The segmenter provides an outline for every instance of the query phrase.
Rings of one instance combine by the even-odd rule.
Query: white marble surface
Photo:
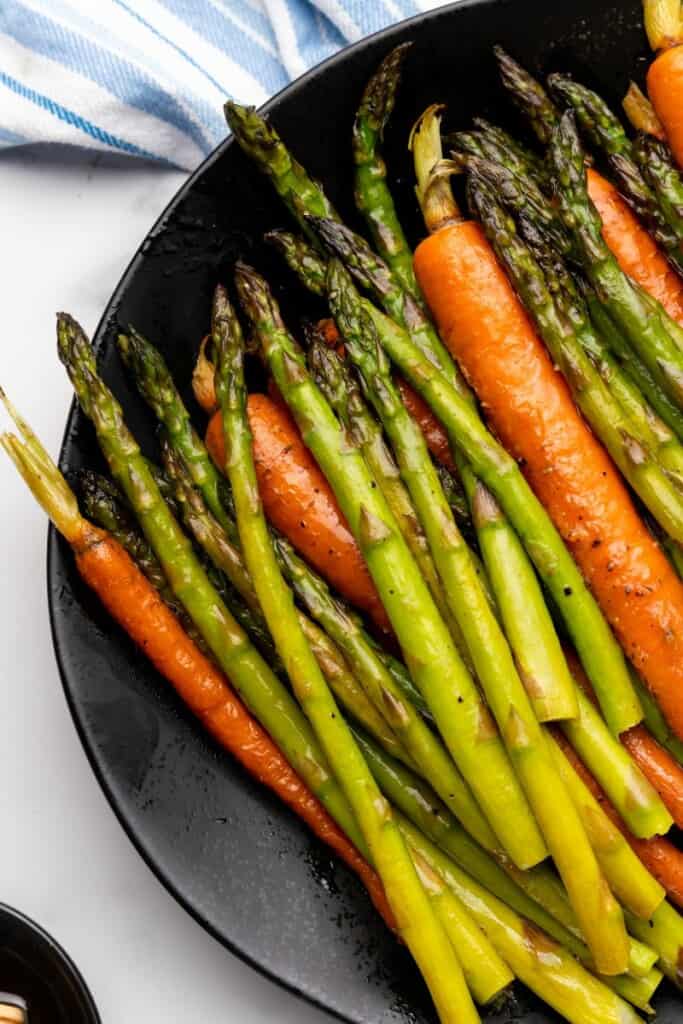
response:
[[[45,586],[46,522],[4,455],[0,459],[2,566],[0,573],[0,821],[0,900],[19,908],[52,932],[79,964],[98,1003],[104,1024],[124,1021],[175,1024],[189,1020],[254,1024],[275,1020],[282,1024],[322,1024],[330,1018],[299,1002],[253,972],[207,936],[173,900],[140,859],[114,817],[89,768],[66,707],[51,646]],[[53,150],[0,154],[0,294],[2,298],[2,339],[0,343],[0,381],[55,455],[58,450],[71,390],[55,353],[54,311],[66,308],[92,332],[104,305],[141,238],[184,179],[182,174],[133,162]]]

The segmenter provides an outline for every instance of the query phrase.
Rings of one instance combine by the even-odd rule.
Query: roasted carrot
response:
[[[431,453],[438,462],[452,472],[457,472],[446,431],[421,396],[401,377],[397,374],[396,382],[405,405],[420,428]],[[339,350],[341,346],[341,337],[333,319],[319,320],[315,327],[316,334],[328,345]]]
[[[679,0],[643,0],[644,19],[645,27],[651,47],[658,54],[648,70],[647,85],[650,100],[660,121],[663,125],[670,145],[679,164],[683,169],[683,9]]]
[[[679,165],[683,169],[683,45],[680,44],[662,51],[649,68],[647,79],[648,94],[657,114],[665,129],[668,141]]]
[[[220,671],[197,647],[163,599],[121,545],[112,536],[80,515],[75,496],[36,438],[8,403],[24,441],[5,433],[1,441],[36,496],[71,547],[79,573],[114,618],[222,747],[231,753],[257,780],[269,788],[285,803],[361,878],[379,912],[393,930],[394,920],[379,878],[297,775],[261,726],[253,719]]]
[[[419,394],[401,377],[397,377],[396,382],[405,405],[420,428],[431,453],[438,462],[453,472],[457,472],[446,432],[429,407]]]
[[[618,827],[639,858],[651,873],[666,890],[669,897],[683,908],[683,853],[665,838],[637,839],[631,834],[600,786],[585,766],[559,729],[553,729],[553,735],[577,773],[614,824]]]
[[[484,412],[503,444],[519,462],[538,498],[544,505],[580,567],[589,586],[629,657],[658,700],[674,732],[683,737],[683,585],[643,524],[611,460],[579,415],[565,382],[555,369],[478,225],[468,220],[447,224],[420,244],[415,255],[416,274],[445,341],[481,400]]]
[[[601,217],[603,237],[624,271],[654,298],[660,302],[671,317],[683,326],[683,280],[675,271],[664,254],[656,244],[614,186],[595,170],[588,168],[587,175],[589,193]]]
[[[317,570],[351,603],[368,613],[381,630],[390,631],[389,622],[359,549],[349,529],[327,482],[302,440],[298,430],[286,409],[262,394],[250,394],[248,401],[249,424],[253,435],[254,453],[259,489],[267,517]],[[224,466],[224,442],[220,416],[214,415],[205,434],[207,447],[218,466]]]
[[[661,747],[644,726],[637,726],[621,735],[621,741],[641,770],[658,792],[678,828],[683,828],[683,769],[665,749]]]

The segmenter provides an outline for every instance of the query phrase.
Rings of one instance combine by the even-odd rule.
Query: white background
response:
[[[79,965],[95,997],[104,1023],[185,1024],[188,1020],[232,1024],[322,1024],[331,1020],[258,976],[207,936],[171,898],[137,855],[106,802],[86,761],[65,703],[52,650],[48,620],[45,572],[46,520],[3,453],[0,457],[0,730],[0,899],[36,919],[61,942]],[[0,153],[0,383],[37,431],[52,454],[57,454],[72,392],[55,352],[55,311],[71,311],[90,333],[138,243],[184,179],[184,175],[129,160],[44,149]]]

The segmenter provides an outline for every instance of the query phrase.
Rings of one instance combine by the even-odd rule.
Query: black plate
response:
[[[46,1024],[100,1024],[100,1018],[88,988],[74,963],[57,942],[34,922],[10,907],[0,904],[0,991],[23,998],[27,1006],[30,1022],[42,1021]]]
[[[180,901],[217,938],[269,976],[353,1024],[434,1021],[425,990],[408,957],[383,929],[359,886],[277,801],[219,752],[78,579],[69,551],[52,533],[49,549],[48,576],[54,641],[67,696],[90,761],[123,826],[152,869]],[[408,38],[415,41],[385,149],[400,212],[415,242],[421,234],[406,143],[410,123],[430,101],[448,103],[448,127],[466,127],[474,113],[485,113],[520,129],[498,85],[490,47],[498,40],[537,71],[571,70],[617,105],[631,77],[641,77],[647,57],[639,0],[467,0],[409,21],[350,48],[300,79],[268,105],[274,121],[305,165],[322,180],[343,215],[356,224],[350,184],[349,132],[355,107],[366,79],[389,48]],[[207,329],[212,288],[240,255],[274,278],[289,324],[317,311],[260,240],[264,230],[288,223],[278,199],[234,144],[226,143],[212,155],[177,196],[144,242],[111,300],[96,335],[104,373],[124,405],[131,426],[152,455],[155,451],[153,420],[126,382],[112,343],[117,324],[133,322],[160,346],[190,402],[189,379],[198,342]],[[62,452],[62,465],[71,470],[101,462],[92,429],[79,412],[71,411]],[[539,1024],[554,1017],[524,992],[514,1018]],[[680,998],[669,989],[658,998],[661,1024],[683,1020]]]

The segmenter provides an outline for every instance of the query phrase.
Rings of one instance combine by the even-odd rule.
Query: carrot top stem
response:
[[[643,0],[644,18],[645,29],[651,46],[654,51],[662,50],[683,43],[683,13],[680,0]]]
[[[666,138],[665,130],[650,101],[637,84],[632,80],[622,102],[622,106],[627,117],[633,128],[640,132],[655,136],[663,142]]]
[[[86,522],[80,514],[76,498],[63,476],[35,434],[1,388],[0,398],[22,437],[6,432],[0,437],[0,441],[37,500],[46,512],[59,532],[73,545],[82,535]]]
[[[443,154],[440,130],[442,105],[433,104],[424,111],[414,125],[410,136],[409,147],[412,152],[417,182],[415,190],[427,229],[432,233],[449,223],[461,221],[463,218],[452,192],[447,176],[442,166]]]

